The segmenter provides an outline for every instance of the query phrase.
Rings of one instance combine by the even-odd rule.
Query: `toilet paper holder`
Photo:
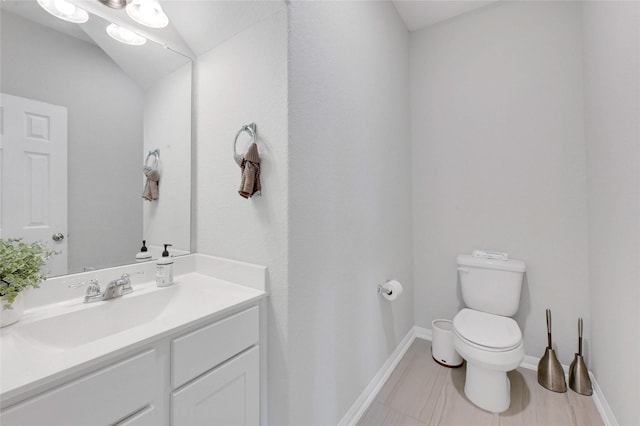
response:
[[[391,289],[387,288],[384,287],[384,284],[378,284],[377,290],[377,294],[380,295],[386,295],[390,296],[393,292]],[[388,280],[385,284],[389,282]]]
[[[403,291],[403,286],[399,281],[391,279],[393,280],[388,280],[384,283],[378,285],[377,289],[377,293],[385,299],[392,302],[402,295]]]

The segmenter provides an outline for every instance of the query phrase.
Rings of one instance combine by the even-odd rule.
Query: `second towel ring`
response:
[[[159,160],[160,153],[158,147],[157,149],[149,151],[145,160],[144,166],[143,169],[146,170],[151,170],[157,168]],[[153,163],[150,167],[149,163],[149,159],[153,159]]]
[[[243,132],[247,132],[252,138],[252,143],[256,143],[257,133],[257,125],[254,123],[250,123],[250,124],[242,126],[241,128],[237,133],[234,142],[233,151],[234,149],[234,156],[238,156],[236,148],[238,138]]]

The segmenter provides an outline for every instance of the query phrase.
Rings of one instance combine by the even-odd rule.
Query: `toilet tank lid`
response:
[[[501,260],[480,258],[465,254],[457,255],[457,264],[463,266],[509,271],[516,272],[525,272],[526,268],[526,264],[522,261],[517,259]]]

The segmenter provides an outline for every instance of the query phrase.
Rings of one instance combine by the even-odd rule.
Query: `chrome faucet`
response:
[[[88,285],[87,291],[84,299],[84,303],[89,303],[93,302],[113,299],[133,292],[130,279],[131,275],[144,274],[144,272],[136,272],[131,274],[125,273],[119,278],[113,280],[108,283],[106,289],[102,292],[99,283],[96,279],[69,285],[70,288],[75,288]]]

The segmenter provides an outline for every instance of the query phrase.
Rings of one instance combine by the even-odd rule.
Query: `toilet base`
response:
[[[464,391],[469,400],[479,407],[485,410],[496,413],[500,413],[507,410],[510,405],[510,382],[505,371],[493,370],[476,366],[467,361]]]

